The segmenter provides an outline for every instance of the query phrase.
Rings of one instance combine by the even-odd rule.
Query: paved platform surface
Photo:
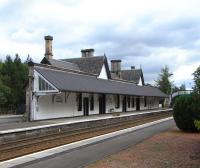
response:
[[[94,120],[98,120],[110,118],[115,118],[124,116],[128,116],[141,114],[148,113],[173,110],[171,109],[155,109],[157,110],[139,111],[130,112],[118,113],[121,115],[117,116],[114,116],[111,114],[96,115],[88,116],[84,116],[69,118],[55,119],[38,121],[30,122],[24,122],[12,123],[0,124],[0,134],[6,133],[6,131],[11,131],[27,129],[25,130],[34,129],[45,127],[49,127],[58,125],[75,123],[89,121]]]
[[[163,122],[143,128],[144,129],[139,129],[132,132],[104,140],[97,143],[92,143],[89,145],[84,146],[76,149],[60,153],[55,156],[37,160],[32,162],[27,163],[23,165],[13,166],[16,168],[36,168],[40,167],[45,168],[73,168],[84,167],[93,162],[103,158],[107,156],[128,148],[160,132],[167,130],[173,126],[175,125],[173,120],[170,120]]]

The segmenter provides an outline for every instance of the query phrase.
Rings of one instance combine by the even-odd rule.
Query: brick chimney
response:
[[[81,50],[82,56],[83,57],[93,57],[94,55],[94,51],[96,50],[92,49],[83,49]]]
[[[116,74],[120,79],[121,77],[121,60],[111,60],[111,72]]]
[[[45,57],[48,59],[52,59],[53,58],[52,47],[52,43],[53,37],[48,35],[49,36],[46,36],[44,37],[45,41]]]

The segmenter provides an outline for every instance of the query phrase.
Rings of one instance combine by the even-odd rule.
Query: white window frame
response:
[[[35,81],[34,85],[35,87],[34,88],[35,92],[42,93],[57,93],[60,91],[58,89],[45,78],[38,72],[35,70],[35,74],[34,77],[35,75],[35,80],[33,81]],[[53,90],[39,90],[39,77],[42,79],[49,85],[53,88],[55,89]]]

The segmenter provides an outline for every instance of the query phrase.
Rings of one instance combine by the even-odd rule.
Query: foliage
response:
[[[186,88],[185,84],[183,84],[179,87],[175,86],[173,86],[172,91],[173,93],[178,91],[182,91],[186,90]]]
[[[175,103],[173,111],[173,116],[175,121],[178,128],[184,131],[198,131],[198,130],[195,124],[195,120],[200,120],[200,99],[199,95],[191,94],[189,95],[183,95],[179,97],[175,100]]]
[[[195,93],[200,94],[200,65],[193,74],[194,76],[194,84],[195,82],[194,91]]]
[[[0,105],[2,106],[6,104],[7,104],[9,97],[11,97],[11,92],[10,88],[2,84],[1,80],[0,83]]]
[[[156,86],[163,92],[167,94],[170,94],[172,89],[172,85],[173,85],[171,81],[170,80],[170,76],[171,78],[173,74],[169,72],[169,70],[168,66],[165,66],[165,67],[161,69],[161,73],[159,75],[158,80],[154,81],[156,82]]]
[[[199,132],[200,130],[200,120],[195,120],[194,122],[195,126],[198,130]]]
[[[25,104],[25,88],[24,86],[28,79],[28,68],[27,64],[21,62],[21,60],[18,54],[16,54],[14,60],[9,55],[7,56],[5,61],[4,62],[0,62],[0,103],[1,107],[11,107],[16,109],[22,105],[23,104]]]

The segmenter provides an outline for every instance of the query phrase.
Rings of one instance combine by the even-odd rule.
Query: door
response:
[[[136,100],[136,110],[139,111],[140,111],[140,97],[137,97]]]
[[[99,95],[99,114],[105,114],[106,112],[106,98],[105,94],[101,94],[103,95]]]
[[[89,98],[84,98],[83,101],[83,110],[84,116],[88,116],[89,114]]]
[[[127,103],[126,96],[124,96],[122,102],[122,112],[126,112],[127,110],[127,104],[126,101]]]

